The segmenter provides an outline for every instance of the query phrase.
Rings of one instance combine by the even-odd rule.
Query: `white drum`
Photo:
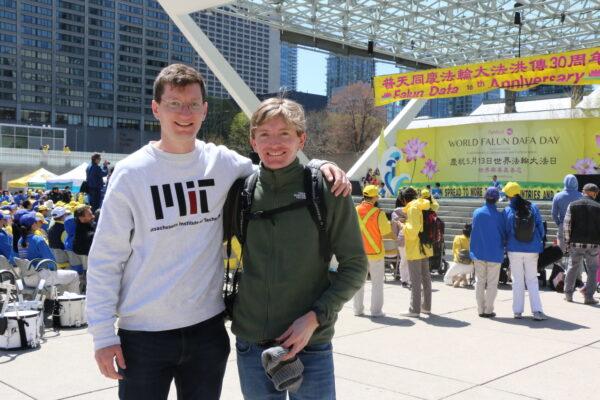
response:
[[[19,315],[21,315],[23,311],[34,311],[38,312],[39,318],[38,326],[40,333],[39,335],[41,339],[45,334],[44,311],[43,301],[32,300],[28,301],[23,301],[16,303],[9,303],[6,311],[19,311]]]
[[[86,299],[86,295],[79,295],[66,292],[61,296],[57,297],[60,307],[60,325],[63,327],[79,327],[87,324],[86,314],[85,316]]]
[[[0,335],[0,349],[5,350],[13,349],[36,348],[40,345],[40,332],[43,332],[43,318],[40,311],[27,310],[29,311],[9,311],[4,314],[4,317],[7,318],[7,327],[3,335]],[[19,320],[23,321],[22,328],[23,332],[19,333]],[[21,336],[24,336],[24,343],[22,343]]]

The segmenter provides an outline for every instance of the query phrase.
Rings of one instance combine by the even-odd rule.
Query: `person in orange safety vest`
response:
[[[382,310],[383,305],[384,261],[385,252],[383,239],[393,239],[393,237],[390,223],[385,213],[376,206],[378,198],[378,188],[374,185],[367,185],[363,190],[363,201],[356,208],[359,220],[359,224],[363,241],[363,245],[369,261],[369,272],[371,279],[372,288],[371,293],[371,307],[370,309],[372,317],[381,317],[385,315]],[[355,295],[353,299],[353,303],[354,315],[359,316],[364,315],[364,283],[361,288]]]

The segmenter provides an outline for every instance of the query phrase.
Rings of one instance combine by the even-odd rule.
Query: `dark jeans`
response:
[[[88,193],[87,191],[88,199],[88,200],[93,212],[101,206],[101,189],[99,188],[88,188]]]
[[[231,349],[222,314],[190,327],[172,330],[155,332],[119,330],[119,334],[126,365],[126,370],[118,369],[125,379],[119,381],[119,399],[140,400],[167,399],[171,382],[174,378],[178,398],[183,400],[198,399],[219,399],[228,356]]]

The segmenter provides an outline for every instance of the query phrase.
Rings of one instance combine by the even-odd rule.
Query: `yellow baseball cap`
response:
[[[513,197],[516,195],[520,195],[521,191],[521,189],[520,185],[516,182],[509,182],[504,186],[503,191],[508,197]]]
[[[377,186],[373,185],[368,185],[364,187],[363,191],[363,195],[367,197],[377,197],[378,195],[379,190],[378,190]]]

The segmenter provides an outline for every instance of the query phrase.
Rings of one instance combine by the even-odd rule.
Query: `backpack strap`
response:
[[[244,180],[244,187],[240,195],[240,211],[238,222],[239,220],[239,233],[241,237],[238,237],[243,250],[245,242],[248,224],[250,217],[254,192],[257,184],[259,172],[256,171]]]
[[[319,239],[320,253],[328,264],[332,258],[332,254],[327,229],[327,209],[325,204],[323,175],[319,169],[306,166],[304,168],[304,182],[305,192],[307,196],[308,206],[309,211],[319,231]]]
[[[235,181],[229,192],[223,209],[224,231],[224,238],[226,242],[226,251],[227,259],[225,283],[224,290],[226,299],[234,297],[237,292],[237,286],[239,278],[239,265],[243,259],[244,246],[248,222],[248,215],[251,209],[253,195],[258,177],[258,170],[244,179],[239,179]],[[232,245],[233,235],[237,238],[240,244],[241,249],[237,267],[233,277],[231,277],[231,271],[230,262],[232,251]]]

